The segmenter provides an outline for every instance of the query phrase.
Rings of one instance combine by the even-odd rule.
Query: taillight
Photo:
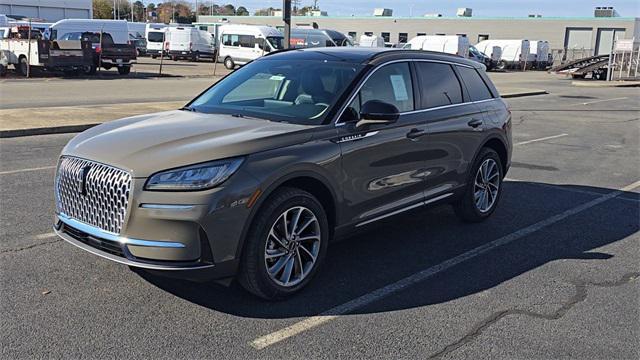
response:
[[[96,53],[100,53],[101,51],[101,47],[97,46],[99,47],[96,47],[95,51]]]

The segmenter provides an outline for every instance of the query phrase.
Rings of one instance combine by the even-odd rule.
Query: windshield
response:
[[[308,125],[318,125],[323,124],[329,111],[362,68],[362,65],[328,61],[321,62],[313,61],[270,60],[264,59],[246,65],[225,78],[193,101],[188,108],[194,111],[208,113],[221,113]]]
[[[477,57],[484,57],[484,54],[483,54],[478,50],[474,47],[472,46],[470,46],[469,49],[470,54],[472,54]]]
[[[146,39],[150,42],[162,42],[164,37],[164,32],[153,31],[149,31],[151,32],[148,32],[148,39]]]
[[[267,37],[268,42],[272,45],[273,48],[277,50],[284,49],[284,38],[282,37],[276,37],[271,36]]]

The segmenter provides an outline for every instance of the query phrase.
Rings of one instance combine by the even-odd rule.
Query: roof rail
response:
[[[263,55],[263,57],[270,56],[276,54],[277,54],[294,50],[298,50],[298,48],[289,48],[285,49],[278,49],[274,51],[268,52]]]

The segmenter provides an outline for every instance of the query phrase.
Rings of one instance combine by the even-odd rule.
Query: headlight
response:
[[[189,191],[210,189],[222,183],[230,177],[239,167],[244,159],[231,159],[229,160],[217,161],[199,164],[160,172],[153,175],[149,178],[145,186],[146,190]]]

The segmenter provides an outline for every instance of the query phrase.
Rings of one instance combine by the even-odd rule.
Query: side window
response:
[[[450,65],[441,63],[419,62],[415,63],[420,81],[420,85],[422,92],[422,97],[420,106],[421,110],[440,106],[462,103],[462,91],[460,83],[455,73]]]
[[[228,34],[224,34],[223,37],[223,42],[225,46],[232,46],[239,47],[240,45],[239,41],[239,37],[238,35]]]
[[[402,62],[383,66],[372,75],[363,86],[360,91],[361,101],[361,105],[371,100],[378,100],[392,104],[398,108],[400,112],[410,111],[414,110],[413,92],[411,76],[408,62]]]
[[[255,37],[251,35],[240,35],[239,38],[239,42],[241,47],[250,48],[254,48],[255,46]]]
[[[476,70],[471,68],[466,67],[458,66],[458,69],[469,93],[469,96],[472,101],[479,101],[493,98],[492,94],[487,86]]]

